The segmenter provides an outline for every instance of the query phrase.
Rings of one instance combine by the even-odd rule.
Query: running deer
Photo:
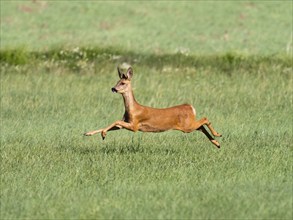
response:
[[[198,130],[204,133],[207,137],[216,147],[220,148],[220,143],[211,136],[204,126],[207,126],[214,137],[221,137],[221,135],[215,131],[208,119],[205,117],[199,120],[195,120],[196,116],[195,108],[188,104],[184,104],[172,107],[161,109],[154,108],[141,105],[135,100],[131,85],[131,80],[133,76],[133,71],[131,67],[128,68],[126,74],[121,71],[118,66],[118,74],[120,79],[115,86],[111,89],[113,93],[120,93],[124,99],[125,112],[122,120],[117,121],[105,128],[88,132],[83,135],[90,136],[101,132],[102,139],[104,140],[108,131],[118,130],[123,128],[134,132],[138,131],[147,132],[161,132],[169,130],[179,130],[183,132],[189,133],[195,130]]]

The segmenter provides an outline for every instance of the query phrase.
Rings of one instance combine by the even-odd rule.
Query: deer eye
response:
[[[125,83],[121,82],[121,85],[125,85]]]

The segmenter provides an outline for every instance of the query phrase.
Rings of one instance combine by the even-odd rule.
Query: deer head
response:
[[[122,94],[130,90],[131,88],[131,79],[133,75],[133,71],[131,67],[129,67],[125,75],[117,66],[118,74],[118,75],[120,79],[115,86],[111,89],[113,93],[118,93]]]

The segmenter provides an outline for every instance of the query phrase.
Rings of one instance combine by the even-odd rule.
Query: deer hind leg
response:
[[[203,125],[206,125],[212,134],[213,136],[217,137],[221,137],[222,135],[215,131],[215,129],[211,126],[211,122],[209,122],[209,120],[205,117],[199,120],[200,121],[195,121],[193,125],[195,128],[196,129],[197,129]]]
[[[215,129],[211,126],[211,122],[208,122],[206,125],[214,136],[217,137],[222,137],[222,135],[215,131]]]
[[[197,129],[198,130],[199,130],[203,132],[207,137],[216,147],[220,148],[220,145],[218,141],[213,138],[205,128],[206,127],[202,126]]]
[[[213,135],[217,137],[221,137],[223,135],[221,135],[215,131],[213,127],[212,127],[210,122],[209,122],[207,118],[203,118],[197,121],[194,121],[189,132],[194,130],[198,130],[202,131],[213,144],[219,148],[220,148],[220,146],[219,142],[214,139],[209,133],[204,126],[205,125],[207,126]]]
[[[197,121],[194,121],[194,123],[192,125],[193,130],[197,130],[199,128],[204,125],[206,125],[211,132],[213,136],[214,135],[216,137],[222,137],[222,135],[215,131],[216,130],[212,127],[211,123],[212,124],[207,118],[203,118]]]

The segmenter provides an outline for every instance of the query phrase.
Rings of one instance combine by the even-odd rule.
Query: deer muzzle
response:
[[[117,89],[113,87],[112,89],[111,89],[113,93],[117,93]]]

